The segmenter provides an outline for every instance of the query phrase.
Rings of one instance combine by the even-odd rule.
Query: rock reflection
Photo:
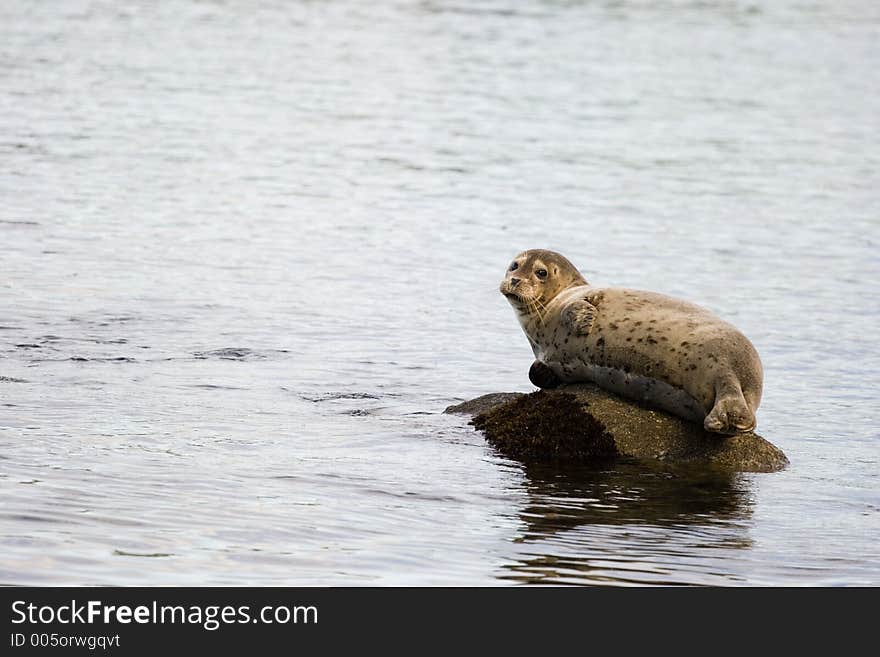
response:
[[[753,512],[748,479],[740,475],[683,466],[665,467],[626,462],[603,468],[584,466],[563,468],[549,464],[525,464],[524,471],[528,501],[519,514],[525,529],[515,541],[519,555],[515,563],[506,564],[498,578],[528,583],[711,584],[737,580],[724,569],[724,552],[752,547],[746,528]]]

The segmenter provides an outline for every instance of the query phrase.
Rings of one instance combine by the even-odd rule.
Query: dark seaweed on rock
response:
[[[472,425],[485,433],[487,441],[507,456],[540,460],[594,461],[615,456],[618,452],[613,438],[606,429],[603,423],[585,411],[583,406],[573,394],[551,394],[540,391],[533,394],[520,397],[503,405],[480,414],[471,421]]]

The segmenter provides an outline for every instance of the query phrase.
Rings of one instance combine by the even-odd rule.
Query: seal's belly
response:
[[[573,359],[557,360],[551,358],[545,360],[561,380],[568,383],[585,382],[592,382],[604,389],[626,398],[645,403],[650,406],[664,410],[677,416],[697,422],[702,422],[708,410],[688,392],[656,378],[616,368],[594,364],[581,357]]]

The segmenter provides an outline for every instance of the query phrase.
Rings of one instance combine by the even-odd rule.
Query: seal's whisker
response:
[[[547,305],[540,300],[537,297],[534,301],[535,314],[537,315],[539,323],[543,324],[546,316]]]
[[[539,322],[542,322],[542,315],[538,307],[536,299],[533,299],[528,302],[528,306],[529,314],[537,317]]]

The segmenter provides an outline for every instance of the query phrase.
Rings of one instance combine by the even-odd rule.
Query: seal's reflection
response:
[[[728,579],[723,564],[723,551],[751,547],[747,524],[752,512],[748,478],[733,474],[707,471],[703,468],[663,467],[618,461],[606,467],[563,467],[553,464],[524,464],[523,469],[528,502],[519,514],[525,528],[515,541],[519,555],[515,563],[506,564],[499,578],[527,583],[720,583]],[[713,563],[712,574],[697,580],[694,565],[699,561],[705,568],[707,561]]]

